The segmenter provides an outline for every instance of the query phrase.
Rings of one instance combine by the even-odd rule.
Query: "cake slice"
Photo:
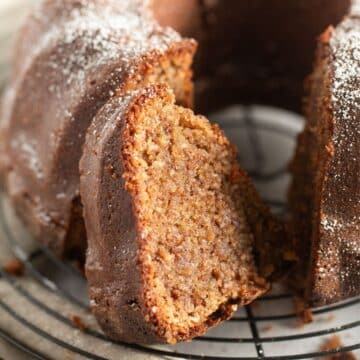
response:
[[[305,129],[299,138],[296,156],[292,164],[293,182],[290,191],[289,201],[292,214],[292,227],[295,250],[300,260],[291,281],[306,299],[309,304],[316,306],[328,304],[360,294],[360,106],[360,23],[358,15],[354,13],[335,28],[331,27],[321,36],[314,71],[309,81],[306,111],[307,120]]]
[[[269,247],[266,240],[277,241],[280,250],[282,230],[259,199],[248,178],[238,165],[234,148],[216,124],[212,126],[204,116],[195,116],[191,110],[175,105],[173,92],[163,85],[156,85],[123,97],[114,98],[100,110],[88,132],[80,168],[81,175],[80,188],[88,239],[86,273],[89,284],[92,309],[102,327],[110,337],[129,342],[144,343],[165,342],[172,343],[190,339],[205,332],[208,328],[231,316],[239,305],[247,304],[265,292],[269,287],[268,279],[275,271],[277,266],[266,266],[266,256],[256,255]],[[255,252],[256,243],[260,244],[262,238],[264,247]]]

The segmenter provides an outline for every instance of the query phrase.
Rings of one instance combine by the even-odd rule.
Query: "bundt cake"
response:
[[[337,28],[329,27],[320,38],[314,70],[308,82],[309,93],[306,100],[306,127],[299,137],[297,152],[291,167],[293,175],[293,183],[290,190],[289,201],[293,216],[292,221],[292,229],[294,234],[295,248],[300,260],[294,277],[289,280],[300,290],[311,305],[323,305],[360,294],[360,70],[360,8],[354,10]]]
[[[80,167],[81,176],[80,189],[88,238],[86,269],[93,311],[107,334],[116,339],[144,343],[186,340],[203,333],[207,328],[231,316],[238,306],[249,302],[267,290],[268,284],[260,275],[253,258],[254,236],[245,209],[248,199],[241,194],[248,188],[248,179],[238,166],[234,149],[216,125],[212,126],[204,117],[194,115],[191,110],[177,106],[172,92],[163,85],[157,85],[111,100],[99,111],[88,131]]]
[[[191,338],[232,313],[234,305],[249,302],[268,288],[268,283],[281,274],[291,260],[300,259],[294,277],[312,304],[328,303],[359,293],[359,220],[358,65],[360,0],[252,0],[191,0],[178,2],[161,0],[43,0],[29,17],[18,37],[8,87],[3,100],[0,139],[0,165],[3,182],[17,212],[36,237],[60,256],[84,258],[87,232],[89,237],[87,272],[94,311],[103,327],[111,337],[133,342],[175,341]],[[294,241],[285,244],[284,227],[273,218],[246,176],[236,165],[231,147],[221,132],[184,108],[192,106],[193,90],[191,66],[197,46],[195,39],[200,43],[195,61],[195,101],[198,111],[207,112],[235,102],[271,104],[300,111],[303,79],[310,71],[317,36],[329,25],[335,27],[323,36],[306,106],[309,120],[300,140],[293,166],[294,182],[290,191],[291,225]],[[190,260],[200,266],[190,274],[202,290],[200,297],[180,272]],[[232,224],[233,234],[221,230],[221,236],[202,244],[200,234],[208,229],[211,239],[224,223]],[[155,168],[151,179],[146,180],[149,165],[160,166],[155,154],[160,157],[169,171],[166,177]],[[210,198],[222,198],[205,212],[202,191],[211,192]],[[173,154],[159,140],[173,136]],[[178,251],[175,247],[177,230],[185,246]],[[214,156],[209,162],[193,161],[200,157]],[[183,214],[194,225],[184,227]],[[169,196],[172,185],[181,192]],[[217,246],[226,253],[222,262]],[[81,191],[79,164],[82,154]],[[173,224],[178,216],[181,231]],[[222,283],[225,272],[231,283]],[[203,189],[200,185],[202,171],[205,177]],[[171,202],[172,198],[184,201],[176,205]],[[173,292],[178,279],[181,290]],[[172,211],[165,216],[163,206]],[[202,246],[191,247],[191,241]],[[147,142],[139,142],[138,134]],[[209,179],[216,175],[213,185]],[[85,206],[85,225],[82,201]]]

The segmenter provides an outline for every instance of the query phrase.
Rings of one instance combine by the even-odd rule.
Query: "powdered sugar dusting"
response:
[[[333,143],[335,150],[334,166],[338,169],[333,177],[332,181],[336,183],[336,191],[343,196],[342,201],[346,201],[347,208],[360,210],[360,196],[359,192],[360,184],[360,177],[355,175],[360,168],[360,59],[360,18],[350,17],[344,21],[336,30],[334,35],[331,40],[330,45],[332,56],[334,76],[332,84],[332,106],[334,110],[335,118],[335,126],[333,139]],[[356,221],[360,222],[360,213]],[[330,200],[333,194],[328,194]],[[352,192],[349,192],[349,188],[353,188]],[[345,218],[345,222],[350,222]]]
[[[76,98],[78,94],[85,94],[88,85],[87,81],[90,73],[96,72],[99,68],[115,63],[117,67],[114,71],[119,78],[125,72],[131,73],[131,65],[134,60],[153,52],[164,53],[174,41],[182,41],[181,36],[171,29],[160,27],[154,19],[149,8],[150,0],[106,0],[102,1],[92,0],[54,0],[40,2],[34,8],[30,23],[39,23],[46,31],[41,32],[36,42],[29,48],[29,52],[24,59],[12,83],[8,87],[2,113],[4,132],[9,128],[17,92],[23,85],[23,81],[32,66],[41,64],[37,73],[33,72],[32,76],[37,78],[40,83],[45,84],[50,97],[58,99],[58,105],[52,116],[58,120],[53,123],[58,124],[75,120],[72,111],[72,102],[63,100],[66,96]],[[35,156],[34,150],[36,145],[29,143],[21,147],[15,146],[19,152],[24,152],[23,158],[42,159],[41,153]],[[52,143],[56,147],[58,129],[48,132]],[[31,161],[31,166],[39,179],[40,174],[38,162]],[[29,97],[40,93],[35,87],[33,93],[29,93]],[[115,96],[115,91],[109,90],[109,97]],[[28,143],[28,139],[23,139],[24,143]]]
[[[334,78],[333,85],[332,100],[337,118],[342,120],[342,126],[354,126],[354,123],[358,122],[357,115],[358,117],[360,106],[360,88],[356,86],[359,82],[360,78],[360,20],[349,19],[344,21],[343,25],[339,27],[331,41],[331,47],[333,51],[334,61]],[[355,126],[355,130],[360,134],[360,127]],[[342,139],[334,139],[340,141]]]
[[[180,36],[172,30],[160,28],[158,24],[145,14],[140,14],[130,6],[121,12],[114,12],[114,8],[110,6],[104,6],[100,12],[94,10],[93,2],[86,2],[86,6],[72,9],[66,22],[54,26],[48,35],[47,44],[56,43],[58,48],[49,61],[49,68],[59,69],[67,79],[68,85],[75,81],[79,84],[83,81],[87,72],[97,66],[105,65],[114,60],[121,61],[124,68],[133,60],[151,51],[164,52],[171,42],[180,40]],[[64,49],[70,48],[74,50],[64,56]]]
[[[328,284],[330,276],[346,284],[346,291],[353,294],[358,290],[357,278],[360,267],[360,180],[359,172],[360,168],[360,17],[360,9],[359,2],[355,2],[352,15],[344,20],[335,30],[330,41],[330,58],[329,63],[332,74],[331,102],[334,113],[334,134],[332,138],[333,151],[330,162],[325,197],[326,204],[320,226],[321,233],[326,234],[319,245],[319,252],[320,260],[317,270],[317,275],[321,278],[326,278],[324,284]]]
[[[341,222],[338,221],[338,219],[333,219],[326,217],[324,217],[321,222],[322,227],[323,225],[324,230],[331,232],[335,232],[335,231],[343,226]]]
[[[29,168],[35,174],[38,179],[43,179],[44,175],[43,169],[42,167],[38,150],[35,145],[31,140],[27,139],[24,134],[21,133],[11,141],[11,146],[13,150],[19,152],[24,158],[24,162]]]
[[[73,1],[67,0],[52,0],[49,12],[47,1],[41,1],[34,8],[31,16],[32,22],[39,23],[47,31],[42,31],[34,44],[27,49],[27,53],[16,76],[16,82],[11,86],[15,88],[35,59],[44,52],[53,50],[47,65],[50,70],[61,72],[65,78],[69,89],[74,82],[80,88],[86,86],[84,80],[88,72],[97,67],[116,61],[120,64],[117,71],[129,71],[129,66],[134,58],[138,58],[150,52],[165,52],[174,41],[181,41],[180,35],[170,28],[163,28],[154,20],[150,8],[151,0],[108,0],[99,2],[95,0],[77,0],[75,6]],[[49,85],[49,93],[59,94],[58,84],[54,83]],[[57,13],[54,20],[48,13]],[[38,74],[40,78],[43,74]]]

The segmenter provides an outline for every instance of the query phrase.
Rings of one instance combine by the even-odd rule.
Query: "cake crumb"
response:
[[[258,301],[256,301],[251,304],[251,308],[254,310],[259,310],[260,306],[261,308],[261,303]]]
[[[334,31],[334,27],[333,26],[329,26],[320,36],[320,41],[325,44],[328,44],[332,35]]]
[[[88,327],[83,321],[83,320],[80,316],[76,315],[72,315],[70,319],[73,325],[78,329],[82,331],[85,331]]]
[[[259,330],[262,332],[270,332],[273,328],[274,327],[270,324],[264,326]]]
[[[299,297],[295,296],[294,298],[295,310],[297,317],[297,322],[298,326],[303,326],[314,321],[312,312],[303,299]]]
[[[17,258],[12,258],[3,266],[3,270],[12,275],[17,276],[22,276],[24,273],[24,266],[22,262]]]
[[[334,156],[335,152],[334,146],[332,142],[329,142],[325,147],[327,152],[330,156]]]
[[[335,315],[333,314],[329,314],[327,318],[327,321],[331,321],[335,320]]]
[[[343,347],[343,345],[339,336],[335,335],[331,337],[326,339],[325,340],[323,344],[322,344],[320,349],[321,351],[325,351],[336,350],[342,347]],[[356,356],[351,352],[348,352],[344,353],[340,353],[332,354],[324,358],[322,356],[322,359],[329,360],[356,360]]]

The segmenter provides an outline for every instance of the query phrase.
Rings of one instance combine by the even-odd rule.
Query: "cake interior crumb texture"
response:
[[[145,305],[148,310],[147,320],[157,323],[158,330],[171,342],[184,332],[192,331],[202,324],[210,323],[217,317],[221,318],[221,312],[231,315],[239,304],[245,303],[263,290],[265,282],[258,278],[252,255],[253,239],[244,215],[238,178],[238,167],[234,150],[217,126],[212,126],[203,116],[195,116],[192,111],[163,101],[155,97],[136,115],[130,117],[125,132],[124,155],[126,187],[133,196],[139,230],[139,262],[141,267]]]

